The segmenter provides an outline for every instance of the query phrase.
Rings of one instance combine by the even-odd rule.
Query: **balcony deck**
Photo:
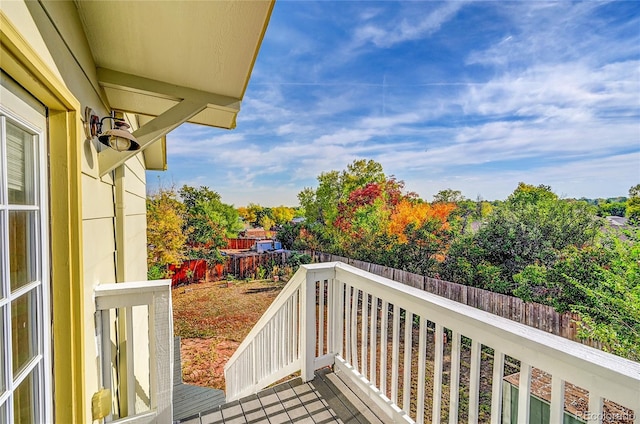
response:
[[[507,422],[527,423],[535,409],[536,369],[550,376],[548,403],[544,415],[549,417],[549,422],[563,422],[572,386],[580,387],[583,391],[579,416],[590,423],[613,422],[640,424],[638,409],[640,394],[640,364],[581,344],[397,282],[339,262],[302,265],[225,365],[226,398],[231,401],[243,399],[299,370],[303,382],[316,381],[314,371],[330,366],[352,387],[357,387],[364,392],[365,407],[374,404],[384,412],[376,417],[389,417],[396,422],[421,424],[446,420],[500,423],[504,413],[509,412]],[[520,376],[516,385],[504,381],[515,372]],[[619,404],[621,413],[611,413],[609,406]],[[327,400],[328,407],[337,412]]]
[[[176,422],[187,424],[242,423],[305,423],[328,424],[332,423],[359,424],[373,423],[378,424],[392,422],[383,412],[373,405],[363,402],[364,394],[357,388],[348,386],[342,378],[339,372],[335,373],[326,368],[316,371],[314,380],[304,384],[299,377],[238,400]]]

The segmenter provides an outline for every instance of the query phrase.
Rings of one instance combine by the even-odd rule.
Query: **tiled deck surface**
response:
[[[222,405],[188,418],[178,421],[187,424],[205,424],[222,423],[227,424],[256,423],[313,423],[318,424],[341,423],[347,424],[384,423],[393,422],[376,408],[361,401],[362,393],[346,385],[339,375],[328,370],[317,371],[314,380],[304,384],[299,377],[237,401]]]

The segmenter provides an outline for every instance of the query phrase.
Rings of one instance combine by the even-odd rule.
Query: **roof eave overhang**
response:
[[[98,153],[99,176],[103,176],[140,152],[144,153],[145,164],[157,169],[166,169],[166,148],[151,147],[156,140],[164,139],[169,132],[186,122],[226,129],[235,129],[237,116],[276,0],[257,0],[250,2],[201,4],[197,12],[166,3],[158,3],[150,15],[145,5],[130,3],[116,13],[109,4],[98,2],[75,2],[96,68],[97,81],[107,109],[137,116],[132,121],[140,125],[133,133],[141,146],[141,150],[124,152],[106,149]],[[139,31],[152,18],[159,19],[160,27],[173,26],[180,29],[181,35],[168,44],[158,44],[161,37],[157,31]],[[190,19],[189,13],[207,17],[207,25],[198,19]],[[182,47],[185,42],[201,43],[187,49]],[[225,30],[212,33],[211,29],[219,27]],[[171,14],[173,6],[182,13]],[[212,13],[202,13],[203,8]],[[115,44],[114,37],[121,37]],[[127,31],[137,27],[137,31]]]
[[[235,118],[240,109],[240,99],[192,89],[103,68],[99,68],[97,73],[99,82],[103,87],[129,94],[122,99],[131,99],[137,96],[157,98],[169,102],[172,106],[144,125],[133,132],[140,145],[142,151],[180,125],[191,120],[196,116],[209,109],[213,113],[229,115],[228,125],[210,125],[230,129],[235,127]],[[99,175],[102,176],[119,166],[139,151],[120,152],[106,148],[98,154]],[[135,101],[123,101],[119,102],[117,97],[110,98],[111,108],[125,112],[146,115],[151,112],[138,106]]]

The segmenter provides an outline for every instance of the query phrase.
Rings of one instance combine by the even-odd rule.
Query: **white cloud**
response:
[[[218,148],[222,146],[240,144],[245,138],[244,134],[237,132],[230,132],[220,129],[213,129],[205,127],[208,131],[200,133],[196,133],[192,130],[185,130],[185,133],[172,134],[168,138],[167,148],[170,155],[183,156],[207,156],[211,154]],[[206,138],[198,139],[202,136],[209,136]],[[218,133],[221,135],[210,135],[213,133]]]
[[[378,47],[387,48],[403,42],[417,40],[428,36],[439,30],[442,25],[448,21],[463,7],[465,2],[461,1],[438,3],[438,7],[424,14],[424,9],[434,4],[426,2],[418,3],[418,8],[410,8],[407,14],[393,19],[386,19],[379,25],[368,23],[354,30],[354,44],[357,46],[370,43]]]

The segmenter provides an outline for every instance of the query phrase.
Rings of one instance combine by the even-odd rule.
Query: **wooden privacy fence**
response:
[[[602,348],[601,344],[594,340],[578,338],[578,323],[580,319],[579,315],[570,312],[560,313],[550,306],[531,302],[527,303],[516,297],[493,292],[478,288],[428,277],[385,266],[319,252],[307,251],[314,263],[340,261],[380,276],[432,293],[535,328],[553,334],[597,348]]]
[[[281,251],[277,252],[272,252],[244,254],[240,254],[228,256],[228,258],[225,264],[225,274],[231,274],[240,279],[243,279],[254,274],[259,266],[269,266],[273,264],[280,266],[286,264],[287,260],[291,253],[287,251]]]
[[[226,249],[230,249],[245,250],[251,249],[256,243],[257,239],[253,238],[236,238],[232,239],[227,239],[227,244]]]

